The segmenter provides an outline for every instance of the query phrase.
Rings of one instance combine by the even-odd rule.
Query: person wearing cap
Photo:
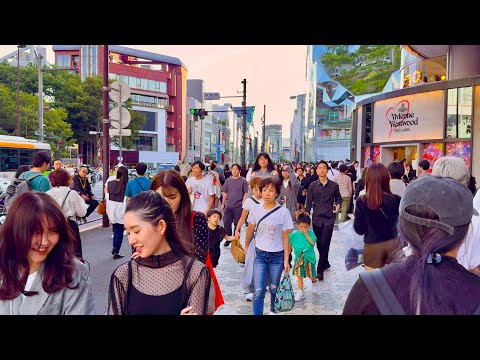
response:
[[[478,212],[473,208],[473,199],[469,190],[463,185],[451,178],[432,176],[418,178],[408,186],[400,202],[398,227],[400,240],[410,244],[412,251],[411,255],[398,262],[394,262],[384,268],[375,270],[383,275],[394,296],[405,313],[409,315],[469,315],[480,312],[480,278],[467,270],[457,262],[457,254],[461,244],[465,239],[472,216],[477,216]],[[368,315],[381,314],[362,278],[359,278],[351,290],[344,307],[343,315],[363,314]],[[387,302],[392,304],[391,297]]]
[[[457,257],[457,261],[468,270],[478,273],[480,270],[480,217],[476,216],[473,216],[470,223],[466,238],[460,247]],[[470,171],[462,159],[454,157],[441,157],[436,162],[432,170],[432,174],[438,176],[448,177],[452,178],[463,185],[467,187],[470,179]],[[473,203],[473,207],[478,211],[480,207],[476,206],[476,202],[474,197]]]

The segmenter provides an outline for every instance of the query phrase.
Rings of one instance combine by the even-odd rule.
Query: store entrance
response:
[[[381,157],[380,161],[386,166],[393,161],[400,161],[403,159],[407,159],[407,162],[412,165],[413,170],[417,170],[418,158],[418,145],[416,144],[414,145],[404,145],[400,146],[396,145],[388,146],[382,146],[381,151]]]

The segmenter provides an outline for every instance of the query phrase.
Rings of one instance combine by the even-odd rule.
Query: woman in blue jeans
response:
[[[269,288],[271,296],[270,315],[275,314],[275,297],[280,280],[282,271],[289,272],[290,268],[289,260],[289,256],[291,249],[288,236],[294,227],[289,211],[284,207],[277,204],[276,199],[280,191],[280,182],[275,178],[264,178],[259,186],[262,196],[264,202],[262,206],[256,206],[251,209],[247,220],[249,224],[246,235],[245,252],[247,252],[248,248],[254,234],[255,235],[256,247],[256,256],[254,261],[253,276],[254,287],[253,310],[253,315],[263,315],[267,273],[270,280]]]

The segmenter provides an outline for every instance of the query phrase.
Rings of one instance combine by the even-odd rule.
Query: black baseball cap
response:
[[[469,224],[473,215],[478,216],[478,212],[473,208],[473,198],[472,194],[468,188],[451,178],[447,177],[431,176],[417,178],[407,186],[400,202],[400,215],[406,220],[421,225],[438,228],[447,232],[452,235],[455,227]],[[421,218],[410,214],[405,211],[410,205],[420,205],[428,208],[435,212],[438,216],[439,220]]]

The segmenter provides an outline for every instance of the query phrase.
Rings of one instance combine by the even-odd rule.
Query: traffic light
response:
[[[203,109],[196,109],[192,108],[191,107],[190,112],[194,117],[199,117],[200,119],[204,119],[204,117],[208,115],[208,112]]]

